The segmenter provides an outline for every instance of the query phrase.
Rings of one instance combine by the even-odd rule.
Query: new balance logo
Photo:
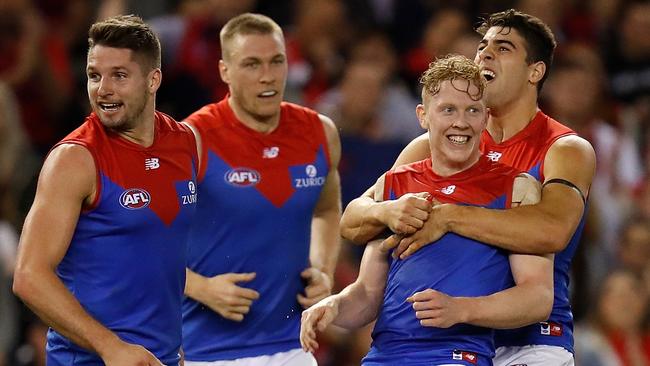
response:
[[[486,154],[487,158],[494,162],[498,162],[502,155],[502,153],[494,151],[491,151]]]
[[[146,159],[145,160],[145,170],[152,170],[157,169],[160,167],[159,158],[148,158]]]
[[[455,185],[451,185],[441,189],[440,192],[447,195],[451,195],[455,191],[456,187]]]
[[[268,148],[264,148],[263,153],[263,158],[266,159],[272,159],[277,157],[279,153],[279,147],[270,147]]]

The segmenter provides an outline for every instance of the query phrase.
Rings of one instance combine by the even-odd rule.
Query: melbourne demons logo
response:
[[[137,188],[133,188],[125,191],[121,194],[119,199],[121,206],[127,209],[131,210],[144,208],[148,206],[151,201],[151,196],[146,190]]]
[[[235,168],[226,172],[224,178],[227,183],[233,186],[240,187],[246,187],[253,186],[257,184],[261,181],[261,177],[259,173],[253,169],[245,168]]]

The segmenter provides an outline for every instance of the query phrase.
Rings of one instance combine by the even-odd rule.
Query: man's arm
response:
[[[34,202],[25,222],[20,242],[13,286],[14,293],[19,297],[50,326],[79,346],[89,349],[97,353],[107,365],[132,364],[161,365],[159,361],[143,347],[125,343],[115,334],[91,317],[69,291],[55,273],[56,268],[64,256],[69,246],[83,204],[91,202],[95,194],[96,180],[95,166],[91,155],[86,148],[77,145],[61,145],[52,151],[44,164],[39,180]]]
[[[311,226],[310,267],[304,270],[301,275],[307,282],[304,294],[297,294],[298,302],[305,308],[309,307],[325,297],[331,294],[334,273],[340,249],[339,223],[341,215],[341,192],[338,168],[341,152],[340,140],[335,124],[328,118],[319,114],[327,138],[330,161],[330,169],[313,214]]]
[[[348,286],[338,294],[327,297],[303,312],[302,314],[300,338],[304,351],[314,352],[318,347],[316,340],[316,332],[325,330],[328,325],[333,324],[348,329],[355,329],[366,325],[376,319],[382,303],[388,269],[387,253],[380,248],[380,241],[368,243],[365,249],[361,263],[359,275],[356,281]]]
[[[485,327],[500,329],[508,329],[520,327],[547,319],[551,312],[554,299],[553,284],[553,255],[533,255],[511,254],[509,258],[511,270],[514,280],[515,286],[488,296],[478,297],[451,297],[445,294],[430,289],[415,294],[407,300],[412,302],[418,318],[423,326],[448,327],[458,323],[465,323]],[[536,204],[540,199],[541,185],[531,176],[526,174],[516,178],[512,196],[513,206]]]
[[[379,181],[361,196],[351,201],[346,208],[341,219],[341,235],[352,242],[363,244],[374,238],[388,228],[396,234],[412,234],[422,227],[431,210],[431,203],[427,201],[428,193],[406,194],[397,200],[383,201],[375,199],[375,191],[383,191],[383,185],[378,186]],[[428,135],[426,132],[409,143],[400,154],[392,168],[405,164],[425,159],[430,156]]]
[[[420,231],[409,237],[404,238],[392,237],[387,240],[387,246],[395,246],[394,241],[400,241],[395,253],[404,259],[423,246],[436,240],[446,232],[452,232],[500,247],[512,252],[537,254],[558,252],[564,249],[570,240],[580,221],[585,207],[582,195],[587,196],[595,171],[595,154],[591,145],[585,140],[577,136],[566,136],[556,141],[549,150],[544,161],[544,170],[545,182],[555,179],[560,179],[575,185],[577,189],[558,183],[543,185],[541,201],[537,204],[505,210],[494,210],[477,207],[451,205],[447,204],[435,206],[428,220]]]
[[[203,276],[186,268],[186,276],[185,295],[205,305],[223,317],[233,321],[241,322],[248,313],[253,302],[259,298],[259,293],[252,289],[236,285],[241,282],[247,282],[252,281],[255,277],[257,273],[227,273],[209,277]]]

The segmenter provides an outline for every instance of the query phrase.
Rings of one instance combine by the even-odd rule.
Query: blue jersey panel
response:
[[[208,150],[208,166],[203,181],[199,182],[197,213],[189,240],[188,267],[206,277],[231,272],[256,272],[256,279],[238,285],[259,291],[261,297],[256,300],[242,322],[229,321],[196,301],[186,298],[183,304],[183,322],[184,350],[186,359],[194,361],[209,361],[242,358],[285,351],[300,347],[298,336],[302,309],[295,297],[305,289],[300,273],[309,266],[310,229],[313,212],[329,170],[325,153],[321,147],[314,162],[280,168],[289,174],[290,183],[284,181],[277,184],[290,184],[293,191],[288,200],[278,207],[255,186],[265,179],[277,179],[272,174],[242,166],[231,166],[213,152]],[[217,222],[213,217],[222,217]],[[213,212],[223,213],[216,216]]]
[[[180,211],[171,225],[167,225],[149,207],[129,208],[122,206],[124,189],[117,185],[105,176],[101,175],[102,194],[101,203],[97,208],[80,216],[70,247],[57,269],[58,275],[88,313],[127,342],[144,346],[167,365],[177,365],[179,361],[178,351],[181,344],[181,318],[179,313],[185,281],[183,273],[186,262],[186,252],[187,230],[196,205],[183,198],[192,196],[193,180],[175,182]],[[101,359],[70,342],[55,331],[48,332],[48,365],[102,365]],[[152,194],[150,200],[163,199]]]

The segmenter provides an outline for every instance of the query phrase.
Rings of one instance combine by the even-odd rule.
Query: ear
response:
[[[218,67],[220,75],[221,78],[224,83],[229,84],[228,67],[224,60],[222,58],[218,63]]]
[[[149,83],[148,87],[149,91],[151,94],[156,93],[160,86],[162,81],[162,74],[161,69],[157,68],[153,70],[152,70],[149,75]]]
[[[544,76],[546,72],[546,66],[544,62],[540,61],[534,63],[529,66],[530,70],[529,77],[529,82],[533,84],[537,84]]]
[[[426,112],[425,108],[423,104],[418,104],[416,107],[416,115],[418,119],[420,125],[423,129],[428,130],[428,124],[425,117],[426,117]]]

